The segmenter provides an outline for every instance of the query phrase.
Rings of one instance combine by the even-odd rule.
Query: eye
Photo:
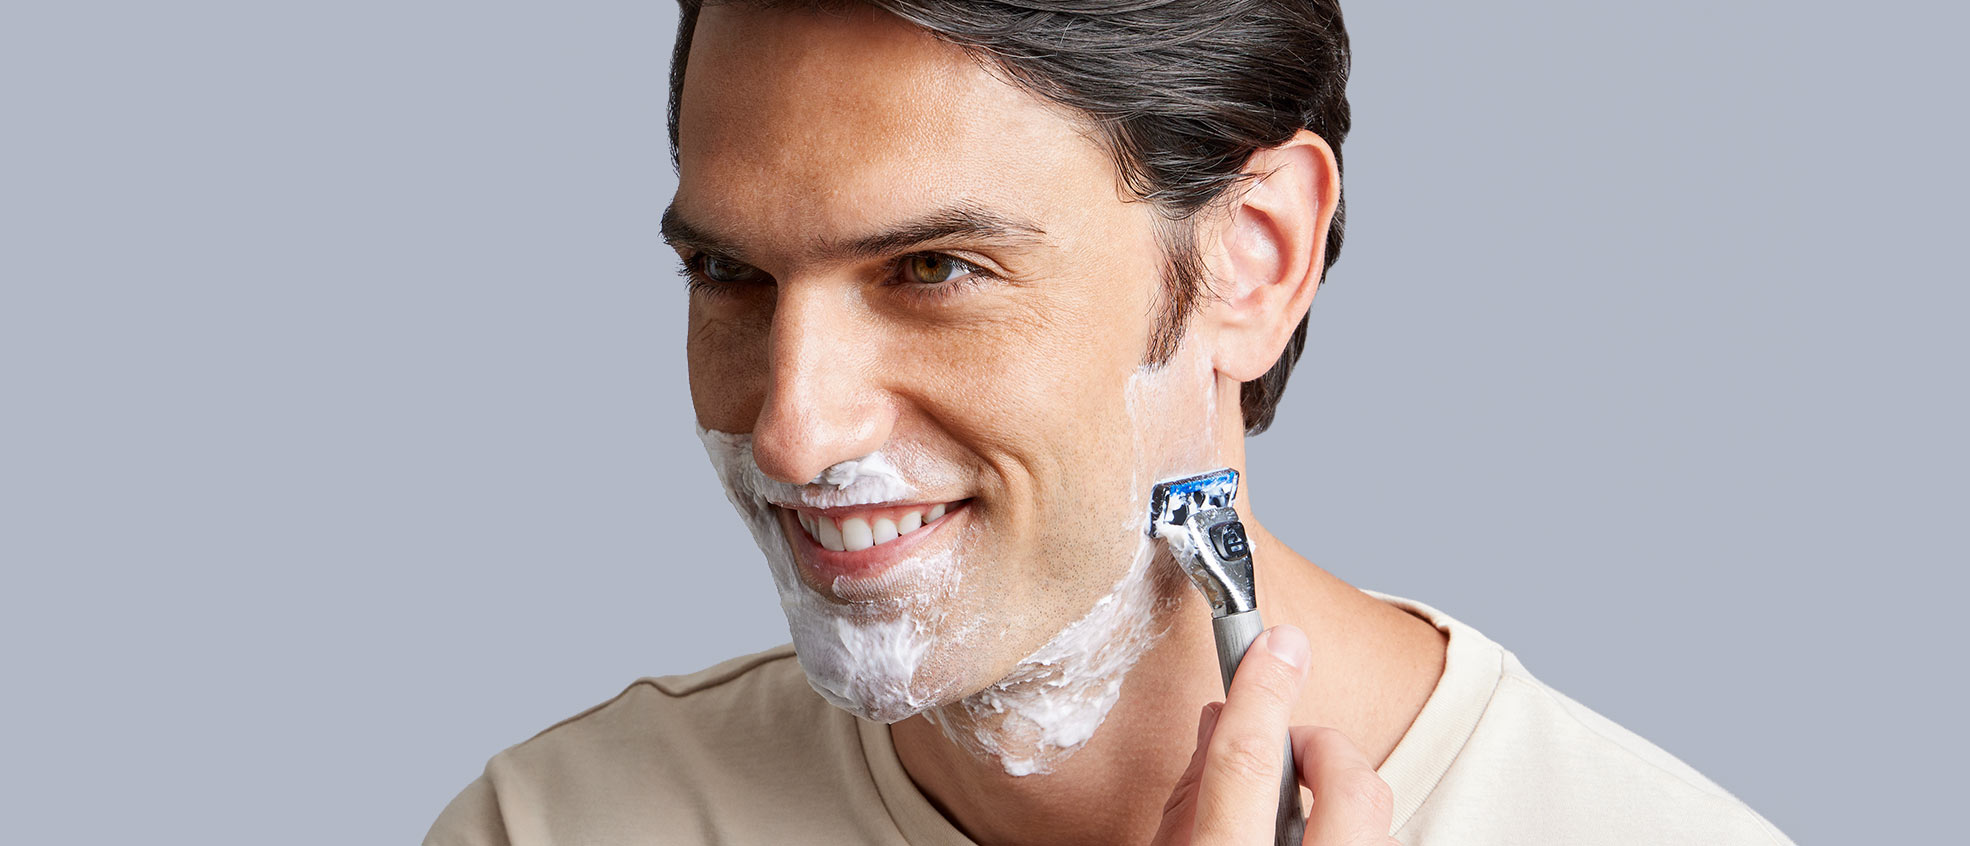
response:
[[[708,253],[697,257],[697,271],[710,281],[722,284],[734,284],[754,282],[764,278],[764,274],[757,269],[745,264]]]
[[[970,263],[954,257],[937,253],[920,253],[906,257],[901,264],[901,274],[904,280],[912,283],[932,286],[946,284],[980,272],[980,268]]]

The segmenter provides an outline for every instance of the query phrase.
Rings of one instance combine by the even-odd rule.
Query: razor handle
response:
[[[1257,603],[1250,543],[1233,508],[1224,507],[1198,513],[1187,519],[1203,569],[1215,578],[1208,579],[1219,592],[1206,591],[1213,608],[1213,628],[1223,684],[1228,694],[1236,671],[1253,642],[1264,629]],[[1297,769],[1289,736],[1284,749],[1275,823],[1275,846],[1300,846],[1305,823],[1301,811]]]
[[[1195,585],[1204,593],[1212,609],[1215,641],[1223,683],[1228,695],[1237,667],[1264,627],[1257,606],[1251,543],[1228,497],[1217,507],[1176,514],[1190,539],[1189,549],[1184,551],[1182,564]],[[1285,744],[1275,823],[1275,846],[1301,846],[1305,822],[1302,814],[1297,769],[1289,736]]]
[[[1228,694],[1234,674],[1244,655],[1258,635],[1264,630],[1259,611],[1254,610],[1213,617],[1213,626],[1223,682]],[[1289,736],[1285,746],[1282,772],[1279,787],[1274,846],[1299,846],[1302,841],[1305,822],[1302,814],[1296,764]]]

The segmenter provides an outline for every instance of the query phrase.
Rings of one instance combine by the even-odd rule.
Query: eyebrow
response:
[[[825,242],[818,251],[823,257],[835,259],[864,259],[886,257],[929,243],[956,238],[991,241],[1011,246],[1034,246],[1048,243],[1045,231],[1037,223],[1006,216],[971,203],[961,203],[851,240]],[[745,251],[739,244],[686,220],[673,205],[666,208],[661,221],[662,236],[671,245],[743,260]]]

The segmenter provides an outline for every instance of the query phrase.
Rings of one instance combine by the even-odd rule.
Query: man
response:
[[[499,755],[436,821],[429,843],[1269,843],[1281,744],[1295,748],[1312,844],[1787,843],[1768,822],[1678,760],[1541,684],[1496,643],[1421,602],[1357,591],[1265,532],[1249,491],[1237,503],[1255,551],[1260,611],[1276,626],[1255,643],[1224,702],[1204,602],[1145,528],[1148,488],[1157,481],[1226,466],[1245,472],[1243,438],[1266,428],[1304,339],[1306,311],[1341,242],[1340,146],[1347,130],[1347,39],[1333,2],[741,2],[704,6],[685,0],[672,81],[672,133],[681,186],[663,224],[690,281],[688,353],[693,403],[712,462],[773,568],[794,643],[690,676],[650,680]]]

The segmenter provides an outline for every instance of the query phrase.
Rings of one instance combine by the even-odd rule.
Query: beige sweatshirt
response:
[[[916,789],[897,758],[887,726],[854,717],[829,705],[810,689],[788,645],[683,676],[639,680],[617,696],[498,754],[443,812],[425,839],[427,846],[585,844],[971,844]],[[1790,846],[1790,841],[1762,817],[1673,756],[1536,680],[1507,649],[1421,602],[1368,592],[1432,623],[1449,635],[1444,675],[1411,727],[1379,771],[1395,792],[1392,834],[1406,846],[1682,844]]]

